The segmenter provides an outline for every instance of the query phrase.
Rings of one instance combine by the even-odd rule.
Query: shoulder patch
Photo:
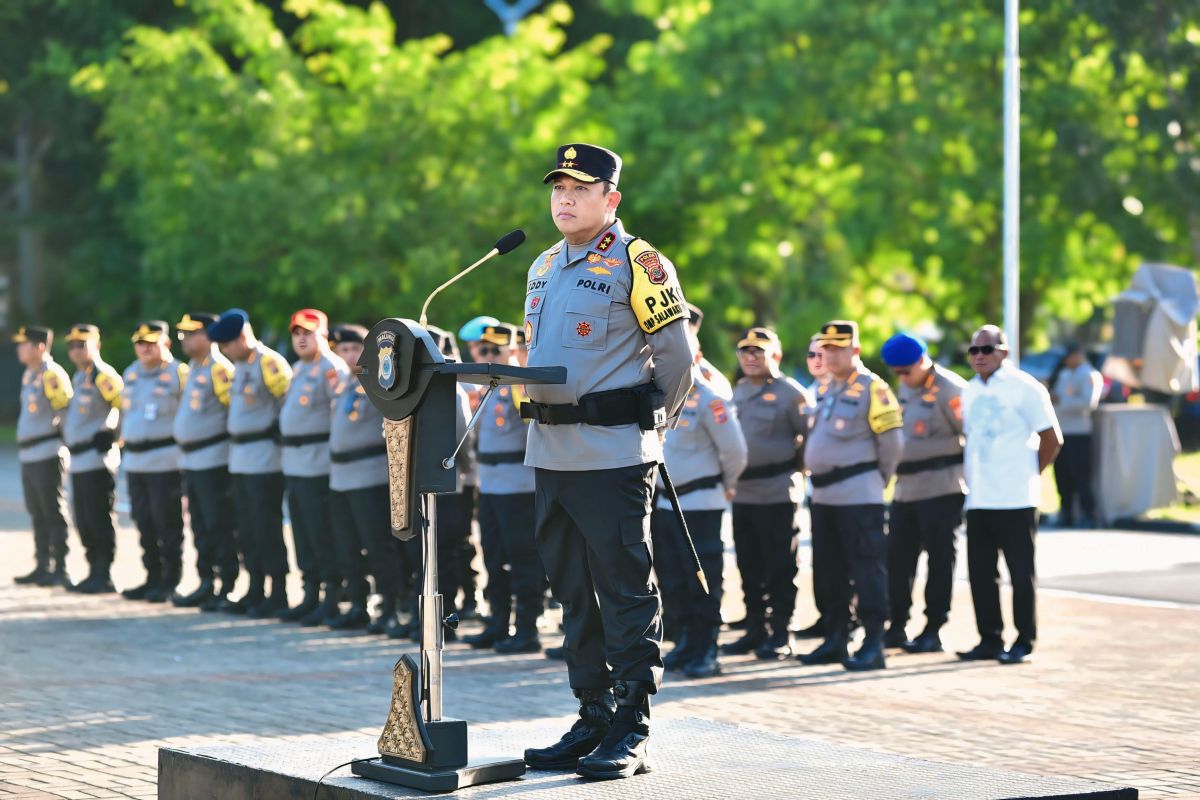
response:
[[[689,317],[673,264],[642,239],[635,239],[628,244],[628,253],[631,261],[632,283],[630,295],[630,304],[640,327],[645,334],[654,333],[673,322]]]
[[[286,393],[291,382],[292,370],[284,358],[277,353],[268,350],[263,352],[261,367],[264,382],[270,394],[275,397],[281,397]]]
[[[51,363],[46,370],[43,382],[43,391],[52,408],[57,411],[66,407],[74,393],[72,384],[64,369],[56,363]]]
[[[894,429],[901,428],[903,424],[898,402],[887,383],[880,379],[874,379],[871,384],[868,421],[872,431],[878,435]]]
[[[225,406],[229,405],[230,401],[232,382],[232,370],[228,362],[214,360],[211,366],[211,381],[214,393],[220,403]]]
[[[102,398],[113,407],[118,407],[123,386],[123,381],[110,366],[106,369],[98,370],[94,382]]]
[[[190,367],[186,362],[178,361],[177,364],[177,374],[178,386],[181,391],[186,383],[190,371]]]
[[[957,395],[948,400],[948,405],[957,421],[961,422],[963,421],[962,400],[962,396]]]
[[[711,412],[714,420],[717,424],[725,424],[728,420],[728,412],[724,402],[718,398],[710,401],[709,406]]]

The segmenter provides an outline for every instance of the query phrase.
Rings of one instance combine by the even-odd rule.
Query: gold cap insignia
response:
[[[565,159],[574,159],[577,157],[577,153],[574,147],[570,147],[564,151],[563,155]]]

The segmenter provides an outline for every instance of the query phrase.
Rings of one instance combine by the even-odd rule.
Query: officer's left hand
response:
[[[726,488],[725,491],[725,499],[728,501],[732,501],[736,494],[736,488]]]

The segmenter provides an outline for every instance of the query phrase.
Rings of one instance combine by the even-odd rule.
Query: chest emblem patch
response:
[[[576,327],[576,332],[580,337],[585,338],[591,334],[592,330],[592,326],[587,322],[580,322]]]

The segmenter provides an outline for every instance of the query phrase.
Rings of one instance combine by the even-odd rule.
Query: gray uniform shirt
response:
[[[126,471],[134,473],[159,473],[177,471],[180,466],[180,450],[174,443],[165,446],[138,452],[129,449],[128,444],[154,440],[173,439],[174,420],[187,376],[188,366],[167,355],[161,366],[149,370],[136,361],[125,370],[122,406],[122,437],[126,444],[123,456]]]
[[[1089,363],[1085,362],[1073,369],[1065,369],[1061,370],[1051,390],[1054,401],[1054,407],[1063,435],[1086,435],[1092,433],[1092,414],[1099,404],[1103,388],[1103,377]]]
[[[812,418],[813,422],[805,449],[805,465],[815,478],[836,468],[877,460],[878,468],[821,488],[813,487],[812,502],[830,505],[883,504],[883,489],[891,478],[900,459],[903,446],[902,420],[897,400],[886,383],[861,365],[848,381],[831,380]]]
[[[383,417],[368,398],[358,378],[353,375],[348,375],[340,381],[333,397],[329,447],[332,452],[343,452],[384,445],[382,430]],[[389,484],[387,453],[347,462],[332,462],[330,470],[330,488],[335,491],[349,491]]]
[[[967,382],[954,373],[935,364],[923,385],[915,389],[900,383],[898,397],[903,416],[903,447],[902,462],[914,462],[941,456],[962,456],[964,445],[961,396]],[[953,465],[909,474],[897,474],[894,501],[909,502],[953,494],[965,494],[966,489],[961,461]]]
[[[527,427],[519,412],[519,404],[523,398],[522,392],[513,386],[499,386],[488,400],[488,405],[482,412],[478,426],[478,484],[480,493],[491,494],[509,494],[532,493],[534,489],[534,471],[523,463],[528,433]],[[487,454],[521,454],[521,460],[496,464],[484,463]]]
[[[174,423],[174,436],[177,442],[192,442],[205,440],[227,431],[227,420],[234,366],[213,345],[209,356],[202,360],[190,360],[188,378],[184,389],[182,402]],[[229,459],[229,443],[227,439],[190,452],[181,451],[181,469],[193,471],[212,469],[227,466]]]
[[[257,341],[248,359],[235,364],[233,385],[228,414],[228,430],[231,435],[249,434],[272,429],[277,425],[279,410],[291,379],[291,369],[284,357]],[[280,446],[275,439],[268,438],[246,443],[231,443],[229,454],[229,472],[236,474],[261,474],[281,472]]]
[[[74,393],[63,422],[63,440],[69,446],[91,442],[98,435],[106,431],[113,435],[113,444],[103,451],[93,447],[71,454],[69,472],[74,474],[104,469],[114,473],[119,466],[120,455],[115,443],[120,414],[122,380],[115,368],[98,359],[88,369],[76,371],[72,379]]]
[[[738,480],[734,502],[755,505],[763,505],[790,502],[797,503],[802,499],[804,491],[797,455],[797,437],[807,433],[808,422],[805,411],[812,405],[811,395],[800,384],[786,376],[767,378],[763,384],[757,385],[744,377],[733,388],[733,399],[748,448],[747,468],[789,462],[796,464],[794,470],[769,477]]]
[[[531,385],[526,388],[532,401],[555,404],[575,404],[588,393],[634,387],[653,381],[665,396],[668,416],[672,425],[691,387],[693,355],[684,325],[674,323],[687,318],[687,308],[670,262],[645,243],[625,233],[618,219],[589,245],[567,247],[563,240],[539,256],[528,270],[525,319],[529,367],[565,366],[569,374],[564,385]],[[610,427],[581,424],[545,425],[530,423],[526,465],[564,471],[609,469],[657,462],[663,457],[658,432],[641,430],[637,424]]]
[[[338,386],[349,377],[349,370],[343,359],[331,352],[322,350],[313,361],[299,360],[292,365],[292,380],[280,412],[279,423],[281,435],[285,437],[329,433],[331,425],[330,405]],[[327,440],[298,446],[282,445],[282,470],[285,475],[300,477],[328,475],[330,471],[329,443]]]
[[[72,393],[70,378],[62,367],[47,356],[39,370],[25,369],[22,380],[21,405],[16,434],[18,443],[58,432]],[[61,440],[53,439],[26,447],[19,448],[19,462],[26,463],[42,461],[66,455],[66,449]]]
[[[698,479],[719,475],[721,481],[719,485],[690,492],[680,497],[680,507],[686,511],[726,509],[725,487],[734,487],[747,462],[747,446],[735,407],[720,395],[721,387],[709,384],[697,368],[692,389],[685,402],[676,428],[667,432],[664,447],[665,462],[671,474],[672,481],[677,488]],[[671,510],[670,500],[660,492],[657,503],[658,509]]]

